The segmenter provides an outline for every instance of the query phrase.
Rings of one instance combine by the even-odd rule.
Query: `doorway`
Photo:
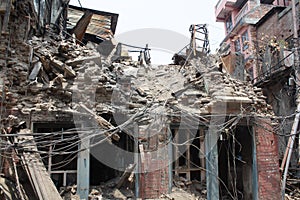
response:
[[[253,148],[252,129],[247,126],[237,126],[235,129],[226,133],[222,133],[218,142],[218,157],[219,187],[219,191],[221,199],[253,199],[253,158]]]

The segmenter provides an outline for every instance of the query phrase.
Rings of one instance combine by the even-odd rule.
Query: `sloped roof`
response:
[[[97,36],[104,40],[106,40],[111,39],[114,34],[115,34],[118,18],[118,14],[100,11],[84,8],[82,8],[70,5],[68,9],[68,20],[67,29],[71,29],[75,27],[76,24],[79,20],[84,14],[85,10],[93,13],[92,19],[87,28],[86,33]]]

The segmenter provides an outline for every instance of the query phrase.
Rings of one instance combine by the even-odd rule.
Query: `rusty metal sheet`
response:
[[[110,39],[111,39],[114,34],[116,23],[114,18],[116,18],[117,14],[98,11],[93,10],[89,9],[85,9],[93,13],[93,15],[89,24],[87,28],[86,33],[97,36],[105,40]],[[84,14],[84,11],[80,10],[73,6],[68,8],[68,21],[67,28],[70,29],[74,28],[76,24]]]

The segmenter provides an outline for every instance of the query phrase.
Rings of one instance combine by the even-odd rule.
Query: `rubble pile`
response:
[[[220,71],[214,62],[215,60],[212,56],[208,61],[194,60],[192,61],[192,65],[188,66],[182,71],[185,73],[186,81],[183,89],[177,91],[172,95],[177,99],[171,103],[180,109],[204,115],[217,111],[213,110],[217,107],[218,103],[233,103],[240,106],[239,112],[244,113],[248,112],[253,114],[271,117],[273,116],[272,107],[266,103],[266,98],[263,94],[261,88],[253,87],[249,82],[245,82],[232,78],[227,74]],[[225,109],[231,109],[231,107],[227,104]],[[219,112],[226,112],[226,110],[219,110]]]
[[[266,97],[262,93],[261,89],[252,87],[249,83],[240,81],[230,78],[227,74],[220,72],[216,66],[215,58],[212,56],[194,61],[183,69],[177,65],[169,65],[155,66],[139,65],[135,62],[124,61],[120,63],[110,63],[104,60],[93,45],[82,46],[71,38],[65,39],[49,31],[42,37],[32,37],[26,46],[32,52],[28,55],[29,64],[22,64],[23,56],[20,60],[10,59],[7,71],[7,78],[14,98],[9,101],[14,112],[27,115],[32,111],[47,111],[66,110],[83,112],[77,104],[81,102],[98,114],[119,112],[129,116],[134,114],[147,107],[154,112],[166,113],[181,110],[207,115],[212,112],[214,105],[218,102],[237,102],[249,105],[247,111],[268,115],[272,115],[271,108],[265,101]]]

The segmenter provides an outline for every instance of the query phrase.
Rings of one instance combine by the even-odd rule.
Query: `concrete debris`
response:
[[[108,199],[117,200],[124,200],[135,199],[135,196],[132,190],[126,187],[116,188],[114,187],[116,186],[119,179],[112,179],[98,186],[93,186],[90,191],[89,195],[89,199],[92,200]]]

